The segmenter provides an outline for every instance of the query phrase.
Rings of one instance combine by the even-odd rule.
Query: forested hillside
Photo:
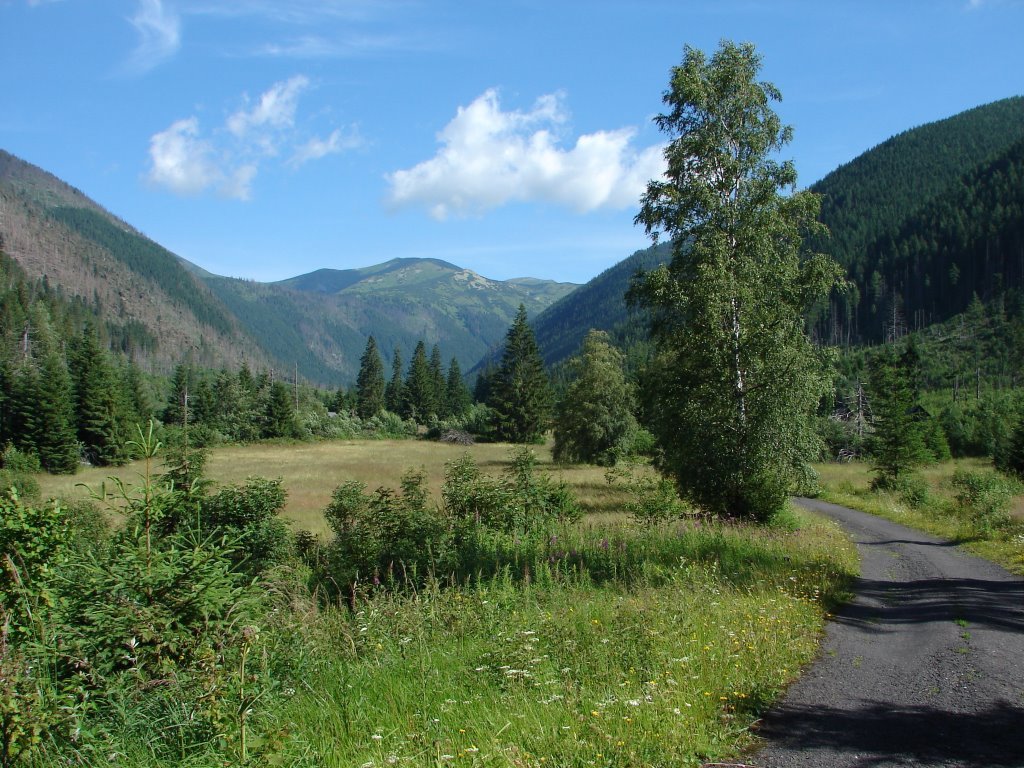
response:
[[[0,150],[0,247],[22,268],[29,279],[45,278],[48,284],[88,305],[114,347],[147,368],[165,373],[184,358],[205,366],[237,365],[243,362],[264,366],[268,360],[257,343],[247,337],[225,306],[186,269],[182,261],[56,177]]]
[[[275,358],[288,366],[297,365],[301,374],[314,381],[329,383],[354,380],[367,336],[373,334],[386,360],[398,349],[407,357],[419,339],[445,347],[466,370],[500,342],[521,303],[533,315],[576,288],[573,284],[531,279],[494,281],[438,259],[394,259],[383,264],[354,270],[321,270],[277,283],[265,284],[213,276],[205,279],[210,287]]]
[[[341,270],[323,269],[277,283],[263,283],[216,276],[171,253],[55,176],[0,150],[0,247],[24,270],[28,279],[40,279],[89,306],[110,349],[123,352],[147,369],[166,374],[183,361],[203,368],[237,367],[244,363],[257,369],[295,372],[312,382],[333,387],[353,382],[367,336],[375,334],[386,356],[397,349],[407,356],[419,340],[444,346],[466,369],[499,342],[521,303],[534,316],[576,286],[531,278],[496,282],[438,259],[399,259],[360,269]]]
[[[1022,173],[1021,156],[1024,139],[1024,97],[1013,97],[967,111],[950,118],[913,129],[892,138],[837,169],[811,188],[822,196],[821,220],[831,230],[829,238],[810,241],[813,249],[830,253],[847,268],[854,287],[845,296],[834,296],[831,308],[818,319],[819,334],[827,341],[843,344],[884,340],[895,329],[920,328],[964,311],[975,292],[983,299],[993,298],[1001,289],[1021,284]]]
[[[633,340],[636,335],[630,332],[644,325],[641,316],[626,305],[625,294],[633,277],[640,271],[650,270],[671,260],[671,244],[663,243],[640,251],[606,270],[590,281],[555,303],[536,317],[532,323],[545,363],[551,365],[564,360],[576,353],[590,329],[606,331],[620,341]]]
[[[975,294],[985,303],[1000,299],[1003,290],[1024,286],[1024,96],[993,103],[895,136],[833,172],[811,188],[822,197],[821,219],[830,229],[829,237],[809,239],[807,249],[828,253],[847,268],[851,286],[846,294],[837,294],[813,318],[819,340],[844,346],[876,342],[952,318],[968,309]],[[551,366],[572,356],[590,328],[608,331],[627,348],[636,340],[641,317],[628,311],[624,297],[635,271],[654,267],[671,259],[668,243],[635,253],[545,310],[533,322],[545,361]]]

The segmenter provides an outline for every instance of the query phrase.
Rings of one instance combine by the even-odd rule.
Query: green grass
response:
[[[478,551],[479,575],[457,584],[445,579],[399,592],[379,592],[349,605],[329,605],[307,591],[303,566],[265,585],[275,607],[258,627],[280,676],[251,712],[251,743],[273,746],[258,760],[296,766],[644,766],[692,766],[734,758],[755,743],[749,727],[815,655],[827,611],[845,597],[857,568],[856,550],[835,524],[794,508],[777,527],[685,521],[653,527],[639,527],[622,512],[628,492],[605,481],[603,469],[583,466],[553,467],[547,448],[537,448],[542,468],[564,479],[583,502],[585,517],[530,538],[496,542],[494,552]],[[211,454],[207,473],[218,483],[239,482],[251,474],[282,478],[290,497],[286,515],[300,526],[325,532],[321,510],[335,487],[349,478],[394,487],[408,466],[423,467],[436,494],[445,464],[466,450],[417,440],[222,447]],[[138,716],[123,743],[125,765],[160,765],[139,746],[161,725]],[[499,474],[509,465],[509,446],[481,444],[469,450],[484,473]],[[65,479],[43,478],[45,496],[82,492]],[[212,745],[208,754],[196,753],[180,765],[222,763],[225,756]],[[90,470],[73,479],[95,484],[110,471]],[[489,553],[499,565],[486,568]],[[117,471],[130,478],[136,467]]]
[[[210,452],[206,467],[206,476],[219,485],[244,482],[250,476],[281,478],[288,495],[284,515],[294,526],[320,534],[329,532],[322,512],[329,502],[334,489],[347,480],[360,480],[371,490],[381,486],[397,487],[406,469],[423,467],[426,471],[431,492],[438,498],[446,463],[457,459],[468,451],[483,472],[497,475],[510,465],[509,456],[512,446],[498,443],[482,443],[468,447],[418,440],[353,440],[310,443],[265,443],[217,447]],[[619,518],[627,493],[606,483],[603,468],[584,465],[561,467],[551,465],[550,446],[533,446],[543,465],[569,484],[585,511],[598,520]],[[84,498],[109,477],[116,477],[125,482],[140,483],[142,469],[140,462],[120,467],[89,467],[71,476],[37,474],[42,498]]]
[[[973,553],[997,563],[1015,573],[1024,575],[1024,493],[1012,498],[1009,524],[990,530],[981,529],[956,501],[952,477],[958,468],[985,475],[996,474],[989,462],[981,459],[963,459],[935,464],[921,468],[917,474],[926,484],[927,496],[924,502],[916,506],[894,494],[872,491],[870,485],[873,476],[868,465],[860,462],[823,464],[818,466],[822,488],[821,499],[868,512],[907,526],[916,528],[956,542]]]
[[[680,524],[647,531],[620,525],[561,531],[563,546],[620,561],[617,575],[599,580],[588,570],[535,569],[528,582],[512,570],[483,582],[444,589],[432,586],[410,597],[384,595],[360,605],[356,612],[323,612],[307,643],[326,645],[312,678],[297,688],[282,716],[292,725],[290,753],[321,766],[357,765],[690,766],[733,756],[752,744],[749,725],[815,655],[825,610],[844,595],[857,561],[852,548],[834,526],[799,512],[800,528],[790,533],[754,527]]]

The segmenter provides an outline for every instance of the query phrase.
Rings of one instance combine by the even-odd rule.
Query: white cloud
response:
[[[298,147],[290,160],[289,165],[296,167],[310,161],[319,159],[332,154],[337,154],[349,150],[358,148],[364,144],[360,135],[354,131],[347,134],[343,133],[341,129],[335,129],[325,140],[318,137],[313,137],[304,144]]]
[[[212,149],[209,143],[199,138],[198,119],[192,117],[176,121],[166,130],[153,135],[150,140],[150,154],[151,166],[149,178],[153,183],[166,187],[179,194],[197,194],[219,181],[221,174],[211,159]]]
[[[620,208],[636,204],[648,180],[664,173],[664,163],[661,146],[634,149],[635,130],[630,128],[580,135],[572,147],[562,148],[554,131],[569,120],[560,94],[541,96],[530,111],[502,111],[497,92],[491,88],[466,107],[462,107],[438,136],[441,147],[434,157],[406,170],[399,170],[387,177],[391,185],[390,201],[396,205],[424,205],[436,219],[444,219],[450,215],[480,213],[514,201],[550,201],[582,213],[605,207]]]
[[[294,124],[299,95],[309,86],[309,79],[299,74],[286,81],[277,83],[261,95],[254,106],[249,110],[240,110],[231,115],[227,121],[228,130],[239,138],[243,138],[254,130],[291,128]]]
[[[153,135],[150,139],[148,181],[180,195],[193,195],[212,190],[221,196],[245,201],[251,198],[253,184],[263,162],[282,154],[289,156],[285,164],[291,168],[357,147],[363,142],[355,130],[336,129],[325,139],[310,135],[295,127],[300,95],[310,85],[307,77],[299,75],[273,85],[248,106],[229,115],[221,128],[204,135],[195,116],[175,121],[170,127]]]
[[[129,58],[127,65],[128,70],[135,73],[143,73],[158,65],[175,54],[180,46],[181,36],[180,18],[170,9],[165,7],[162,0],[140,0],[136,13],[129,20],[139,34],[139,43]]]

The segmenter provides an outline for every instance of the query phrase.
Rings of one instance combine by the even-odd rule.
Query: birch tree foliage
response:
[[[762,61],[752,45],[724,42],[709,60],[702,51],[686,47],[682,64],[673,68],[664,100],[668,110],[654,119],[670,140],[665,150],[666,175],[648,183],[636,220],[656,242],[662,235],[672,239],[673,258],[669,265],[642,276],[634,285],[633,297],[648,309],[658,354],[646,382],[648,420],[661,445],[660,468],[676,482],[683,497],[708,511],[765,520],[782,507],[815,448],[812,414],[829,385],[824,354],[815,348],[805,330],[804,313],[842,279],[840,268],[827,256],[801,253],[803,236],[819,229],[817,196],[797,190],[794,164],[773,159],[793,135],[771,108],[782,96],[774,85],[756,80]]]

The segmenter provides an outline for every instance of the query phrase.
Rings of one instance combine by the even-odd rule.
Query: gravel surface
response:
[[[819,661],[807,669],[778,705],[767,714],[758,733],[768,744],[745,761],[761,768],[816,767],[938,766],[945,768],[1000,768],[1024,765],[1024,581],[994,564],[974,557],[947,542],[870,515],[818,501],[802,500],[798,503],[838,520],[854,539],[863,562],[854,600],[840,609],[827,628]]]

